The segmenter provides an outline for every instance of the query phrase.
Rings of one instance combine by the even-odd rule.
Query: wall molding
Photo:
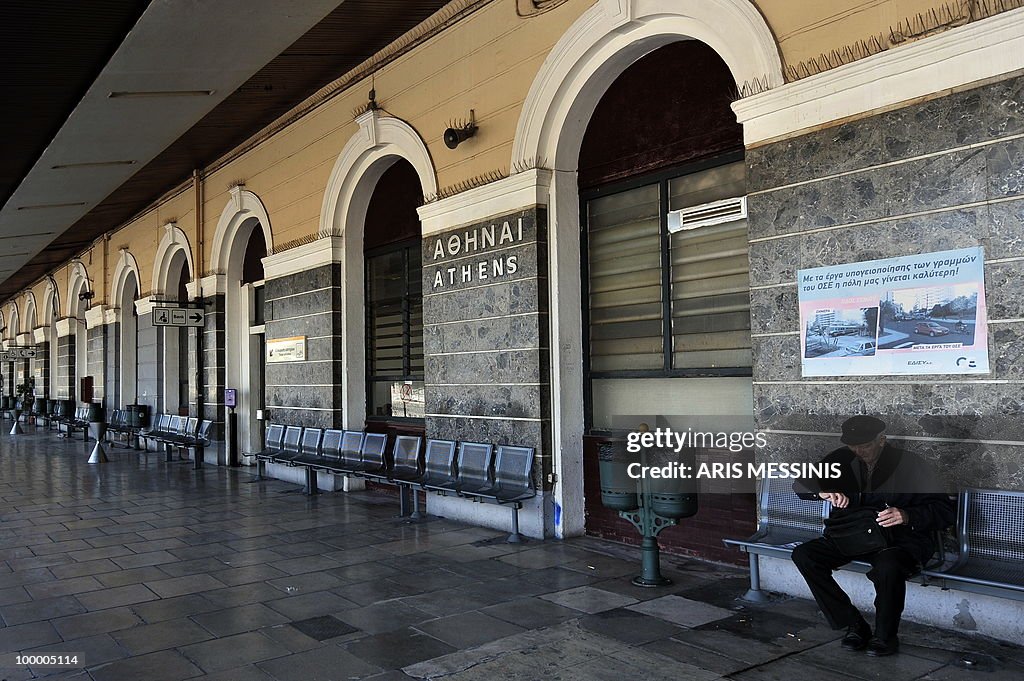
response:
[[[49,342],[50,330],[48,327],[39,327],[33,330],[33,336],[35,344]]]
[[[92,329],[105,324],[105,313],[107,309],[105,305],[100,304],[90,307],[85,313],[86,329]]]
[[[418,209],[423,237],[449,229],[484,221],[490,217],[509,214],[517,210],[539,205],[547,206],[552,173],[544,169],[531,169],[485,185],[424,205]]]
[[[136,312],[138,316],[140,316],[151,313],[154,307],[154,304],[151,296],[146,296],[135,301]]]
[[[57,338],[61,338],[69,336],[73,334],[73,326],[77,324],[77,319],[70,317],[65,317],[56,321],[54,325],[57,333]]]
[[[342,262],[344,257],[343,240],[341,236],[327,236],[297,247],[278,253],[263,258],[264,277],[267,281],[299,273],[314,268]]]
[[[839,121],[890,108],[931,95],[942,94],[976,83],[997,78],[1024,69],[1024,8],[1019,8],[943,32],[734,102],[732,107],[744,129],[744,142],[749,147],[795,135]]]

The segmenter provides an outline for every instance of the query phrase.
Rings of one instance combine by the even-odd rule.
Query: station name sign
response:
[[[524,242],[524,219],[520,217],[512,221],[507,220],[497,223],[471,227],[457,232],[439,236],[428,242],[427,264],[433,269],[430,278],[432,291],[459,285],[484,284],[491,280],[514,274],[519,271],[518,254],[503,252]]]

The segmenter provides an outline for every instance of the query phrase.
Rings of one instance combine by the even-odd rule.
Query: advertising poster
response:
[[[801,332],[802,372],[804,377],[921,374],[981,374],[989,372],[983,257],[983,250],[978,247],[801,270],[797,274]]]

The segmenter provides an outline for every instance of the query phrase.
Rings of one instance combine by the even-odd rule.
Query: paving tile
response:
[[[0,653],[15,652],[60,641],[62,637],[50,622],[33,622],[31,623],[0,628]]]
[[[550,626],[581,616],[581,611],[565,607],[539,598],[529,597],[510,601],[482,608],[481,612],[495,618],[529,629],[536,629]]]
[[[165,565],[179,560],[167,551],[153,551],[150,552],[117,557],[112,559],[120,568],[125,569],[158,565]]]
[[[203,671],[181,654],[175,651],[162,651],[106,664],[90,670],[90,674],[95,681],[125,681],[132,679],[151,681],[181,681],[201,675]]]
[[[470,612],[432,620],[415,625],[414,628],[430,635],[456,648],[471,648],[490,641],[523,632],[523,628],[480,612]]]
[[[419,609],[398,601],[390,601],[359,608],[351,609],[335,613],[336,617],[356,628],[371,634],[378,634],[399,629],[403,629],[409,625],[418,623],[433,619],[432,615]]]
[[[64,616],[78,614],[86,612],[86,607],[73,596],[61,596],[57,597],[34,600],[30,602],[22,603],[0,607],[0,617],[8,627],[31,622],[49,620]]]
[[[342,584],[342,580],[330,573],[323,571],[293,575],[267,581],[273,586],[288,594],[323,591],[330,590]]]
[[[117,587],[81,594],[76,598],[90,611],[100,610],[139,603],[158,599],[160,597],[141,584],[135,584],[121,587]]]
[[[17,603],[21,603],[33,599],[26,587],[18,586],[0,589],[0,606],[3,606]],[[59,582],[50,582],[50,584],[56,584]]]
[[[383,669],[397,669],[454,652],[455,648],[432,637],[410,628],[406,628],[371,636],[346,644],[344,649],[365,662]]]
[[[106,587],[116,587],[142,583],[149,581],[157,581],[169,578],[169,575],[158,567],[154,566],[143,567],[100,574],[95,575],[95,578]]]
[[[287,616],[292,620],[298,620],[342,611],[357,608],[357,604],[330,592],[323,591],[302,594],[265,602],[267,606]]]
[[[266,565],[249,565],[240,567],[236,567],[211,573],[212,576],[227,586],[235,586],[270,580],[286,576],[286,573]]]
[[[213,635],[205,629],[187,618],[169,620],[154,624],[139,626],[112,633],[113,638],[134,656],[179,647],[212,639]]]
[[[281,614],[261,603],[257,603],[193,616],[194,621],[218,637],[222,637],[258,629],[262,627],[289,622],[291,618]]]
[[[152,623],[211,612],[222,608],[200,595],[191,594],[183,596],[152,601],[132,605],[130,609],[147,623]]]
[[[112,572],[120,569],[118,565],[114,563],[109,559],[102,559],[72,563],[49,568],[52,575],[58,579],[64,579],[89,575],[97,575],[103,573]]]
[[[733,616],[734,612],[675,595],[670,595],[628,606],[629,610],[642,613],[686,627],[694,627],[714,621]]]
[[[256,664],[256,666],[267,672],[280,681],[310,681],[321,679],[339,678],[343,673],[346,678],[361,678],[381,671],[380,667],[367,662],[336,646],[328,646],[311,651],[299,653]]]
[[[65,640],[83,637],[120,630],[141,624],[142,620],[126,607],[71,616],[52,620],[52,624]]]
[[[541,599],[569,608],[592,614],[631,605],[637,602],[636,599],[594,588],[584,586],[553,593],[541,595]]]
[[[94,636],[59,642],[32,649],[31,653],[58,653],[63,654],[74,653],[79,655],[79,664],[84,667],[91,667],[128,657],[130,653],[119,645],[109,634],[100,634]],[[38,675],[46,674],[48,677],[53,674],[53,670],[34,669]]]
[[[249,632],[183,647],[180,652],[206,672],[221,671],[291,654],[289,650],[279,643],[256,632]]]
[[[162,580],[145,582],[144,586],[162,598],[167,598],[212,590],[225,587],[224,583],[209,575],[199,574]]]
[[[275,679],[254,665],[246,665],[206,675],[200,677],[203,681],[275,681]]]
[[[233,607],[277,599],[281,597],[281,591],[268,584],[261,582],[258,582],[204,592],[200,595],[223,608]]]
[[[657,640],[668,638],[682,631],[680,627],[660,619],[626,609],[613,609],[582,617],[579,621],[580,628],[602,636],[618,640],[633,646],[637,646]]]

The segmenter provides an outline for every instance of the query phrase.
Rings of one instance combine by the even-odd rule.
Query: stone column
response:
[[[37,356],[31,362],[31,373],[35,377],[36,393],[38,397],[54,398],[50,393],[50,349],[49,328],[41,327],[33,330],[33,338]]]
[[[105,324],[105,308],[102,304],[90,308],[86,313],[86,345],[87,349],[86,374],[93,377],[93,400],[106,404],[107,355],[108,335],[108,330]]]
[[[423,263],[426,432],[428,438],[535,447],[534,480],[539,496],[521,512],[522,532],[537,538],[552,534],[551,504],[547,503],[552,471],[551,407],[548,332],[547,228],[545,206],[523,204],[510,210],[517,197],[488,186],[419,209],[424,223]],[[510,521],[508,509],[447,497],[431,498],[435,513],[506,529]]]
[[[151,414],[161,413],[163,409],[163,394],[161,380],[161,366],[163,359],[163,338],[160,327],[153,326],[153,308],[152,303],[148,298],[136,301],[138,346],[136,356],[137,403],[147,405],[150,409]]]
[[[54,369],[57,377],[57,393],[53,399],[77,399],[77,390],[75,384],[75,338],[72,328],[76,321],[72,318],[64,318],[56,321],[57,337],[57,365]]]
[[[263,260],[265,275],[265,338],[268,344],[277,339],[305,337],[306,352],[304,361],[268,362],[265,368],[265,403],[269,422],[324,428],[343,428],[343,354],[344,350],[342,316],[344,308],[340,237],[324,237],[316,241],[269,256]],[[342,482],[337,476],[320,474],[318,484],[323,489],[340,489]],[[269,474],[298,482],[303,482],[285,467],[270,467]]]

